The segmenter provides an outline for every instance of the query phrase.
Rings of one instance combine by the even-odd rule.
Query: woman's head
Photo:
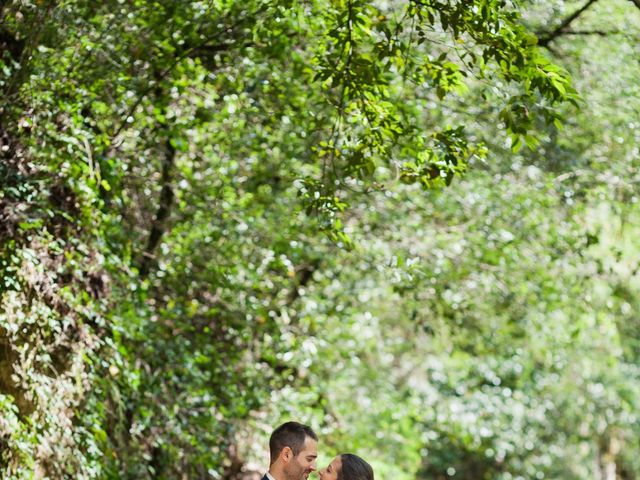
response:
[[[328,466],[319,471],[320,480],[374,480],[373,468],[365,461],[357,455],[346,453],[335,457]]]

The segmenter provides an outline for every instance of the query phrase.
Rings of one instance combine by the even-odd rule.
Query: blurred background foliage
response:
[[[273,426],[291,418],[310,423],[320,433],[320,465],[339,452],[354,451],[372,462],[378,478],[624,480],[640,478],[640,309],[638,180],[640,157],[640,4],[635,0],[320,1],[15,1],[0,2],[0,459],[2,478],[201,478],[249,480],[267,469],[267,439]]]

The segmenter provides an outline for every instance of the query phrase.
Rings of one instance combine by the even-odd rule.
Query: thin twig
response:
[[[538,45],[545,47],[556,38],[560,36],[565,33],[567,28],[578,18],[592,5],[599,0],[588,0],[587,3],[563,20],[560,25],[550,32],[543,34],[539,34]]]

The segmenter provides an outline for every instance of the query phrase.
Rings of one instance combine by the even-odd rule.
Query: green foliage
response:
[[[635,182],[637,175],[636,101],[610,105],[612,90],[634,99],[638,75],[632,42],[567,36],[555,63],[538,45],[534,31],[541,31],[558,2],[536,2],[529,11],[500,0],[371,2],[367,1],[57,2],[4,2],[0,8],[0,185],[0,467],[3,478],[238,478],[238,468],[266,449],[265,434],[281,419],[296,417],[312,423],[322,434],[322,453],[356,450],[372,460],[379,478],[597,478],[599,468],[638,473],[638,352]],[[630,22],[624,1],[606,10],[608,21]],[[566,73],[571,70],[583,95],[583,110],[574,110],[578,97]]]

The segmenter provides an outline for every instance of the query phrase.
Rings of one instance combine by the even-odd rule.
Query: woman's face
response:
[[[342,462],[340,456],[336,456],[330,463],[328,466],[324,468],[319,471],[320,480],[337,480],[338,473],[342,466]]]

